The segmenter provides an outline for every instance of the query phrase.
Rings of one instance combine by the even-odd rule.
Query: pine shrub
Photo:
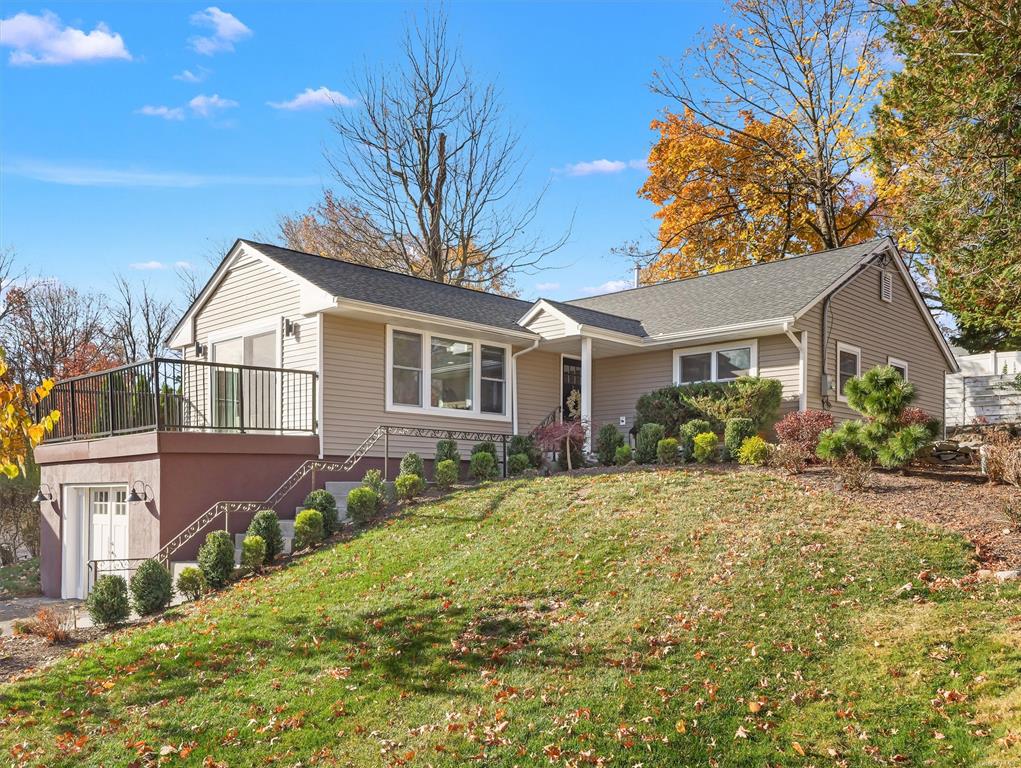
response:
[[[665,435],[663,426],[655,423],[647,423],[640,428],[636,440],[635,460],[640,464],[651,464],[656,460],[657,454],[657,448],[659,441],[663,439]]]
[[[226,585],[229,581],[234,569],[234,544],[231,536],[227,531],[219,530],[209,533],[199,550],[197,559],[207,584],[212,588],[217,589]]]
[[[170,603],[173,596],[173,587],[171,575],[164,566],[154,559],[149,559],[142,562],[131,578],[130,583],[131,601],[134,611],[140,615],[149,615],[157,612],[167,607]]]
[[[616,451],[619,446],[623,445],[625,441],[623,436],[615,425],[611,423],[607,423],[602,426],[597,434],[596,441],[596,455],[600,463],[606,466],[614,464],[615,462]]]

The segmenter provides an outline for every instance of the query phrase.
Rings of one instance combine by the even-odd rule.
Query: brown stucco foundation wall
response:
[[[54,501],[41,504],[41,579],[44,595],[59,596],[61,589],[61,564],[62,510],[66,490],[73,486],[143,483],[150,501],[129,505],[129,557],[148,557],[211,505],[222,500],[257,501],[267,498],[303,461],[318,455],[318,438],[313,436],[237,435],[169,433],[150,433],[88,441],[39,446],[35,456],[41,470],[41,482],[52,490]],[[290,494],[278,512],[287,518],[309,489],[303,485]],[[198,537],[173,556],[177,560],[193,559],[203,536]],[[247,520],[231,520],[231,530],[242,530]],[[221,527],[222,519],[213,524]]]

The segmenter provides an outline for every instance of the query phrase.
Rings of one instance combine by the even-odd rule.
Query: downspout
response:
[[[789,322],[784,322],[783,327],[783,331],[795,347],[799,352],[799,410],[803,411],[807,409],[807,342],[807,333],[802,331],[801,339],[795,334]]]
[[[518,434],[518,391],[517,358],[520,356],[538,349],[541,339],[537,337],[530,346],[511,354],[511,360],[512,396],[512,434]]]

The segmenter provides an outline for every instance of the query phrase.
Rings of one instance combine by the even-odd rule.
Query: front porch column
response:
[[[587,454],[591,453],[592,441],[591,429],[592,425],[592,337],[583,337],[581,341],[581,394],[580,413],[581,419],[586,428],[586,433],[583,451]]]

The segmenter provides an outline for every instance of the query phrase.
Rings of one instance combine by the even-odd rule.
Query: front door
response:
[[[581,359],[564,356],[562,360],[562,418],[567,419],[572,417],[572,409],[569,405],[569,401],[573,392],[577,391],[580,395],[582,384],[582,376]],[[576,408],[580,408],[580,402],[576,402]],[[580,416],[580,413],[574,415]]]

